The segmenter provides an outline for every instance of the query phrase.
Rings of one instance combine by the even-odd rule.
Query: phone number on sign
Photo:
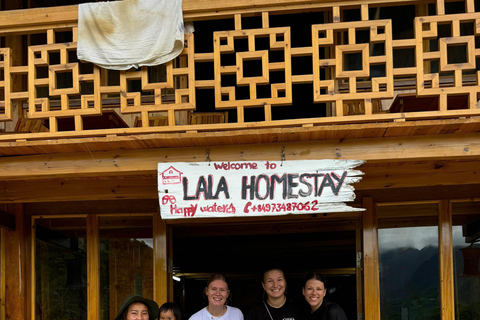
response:
[[[317,200],[311,202],[310,201],[303,203],[298,203],[294,202],[290,203],[258,204],[253,204],[250,202],[247,203],[244,208],[244,213],[255,212],[284,212],[307,211],[315,211],[320,210],[319,205]]]

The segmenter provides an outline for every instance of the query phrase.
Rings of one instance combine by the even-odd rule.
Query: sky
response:
[[[438,247],[438,227],[434,226],[430,226],[428,227],[418,227],[396,228],[379,229],[378,233],[379,241],[379,251],[383,252],[401,247],[406,248],[414,248],[420,250],[425,247],[430,246]],[[452,232],[454,246],[467,246],[465,239],[462,235],[462,226],[454,226]]]

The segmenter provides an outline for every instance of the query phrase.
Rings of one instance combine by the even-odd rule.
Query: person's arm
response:
[[[244,320],[244,316],[242,311],[239,309],[238,313],[239,311],[238,319],[240,320]]]

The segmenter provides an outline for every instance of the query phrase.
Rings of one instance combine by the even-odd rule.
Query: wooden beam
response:
[[[5,320],[5,308],[6,304],[5,300],[5,296],[6,284],[5,286],[6,277],[5,273],[6,269],[6,256],[5,245],[6,239],[5,235],[6,231],[2,229],[0,229],[0,320]]]
[[[97,214],[101,215],[132,214],[141,214],[156,213],[159,204],[157,199],[139,201],[137,200],[130,200],[118,199],[114,201],[109,200],[101,201],[74,201],[42,203],[30,203],[25,204],[25,212],[38,215],[67,215],[69,216],[74,215]]]
[[[263,12],[268,8],[271,11],[278,11],[299,10],[307,8],[311,9],[313,8],[332,7],[333,1],[329,0],[324,0],[312,2],[311,0],[247,0],[243,1],[231,0],[211,0],[207,1],[183,0],[183,15],[185,20],[191,20],[201,18],[219,18],[232,15],[238,13],[247,12],[251,14]],[[78,5],[56,7],[28,9],[24,10],[14,10],[6,12],[0,12],[0,29],[6,29],[10,31],[27,26],[33,26],[58,25],[69,23],[76,23],[78,18]],[[335,5],[341,3],[346,6],[359,5],[365,2],[355,0],[343,0],[339,1],[335,1]],[[391,0],[392,5],[406,3],[412,1],[406,0]],[[378,0],[374,2],[382,3]]]
[[[356,233],[355,237],[356,239],[356,246],[357,262],[355,270],[356,276],[356,290],[357,310],[357,314],[364,314],[363,307],[363,281],[361,258],[357,255],[362,255],[362,249],[363,245],[362,241],[363,231],[363,224],[361,220],[357,220],[355,223],[356,229]],[[357,319],[361,319],[358,317],[357,315]]]
[[[458,162],[452,161],[445,161],[411,162],[393,163],[373,165],[365,165],[358,168],[364,173],[364,178],[358,183],[354,185],[356,190],[361,190],[391,188],[401,188],[423,186],[423,187],[445,185],[460,185],[477,183],[480,181],[478,175],[480,166],[478,160],[473,161],[462,161]]]
[[[259,160],[280,161],[279,155],[281,148],[285,146],[287,160],[316,159],[356,159],[374,162],[389,161],[467,159],[480,157],[480,133],[467,134],[384,138],[341,140],[331,140],[265,144],[216,146],[209,148],[211,161],[232,161]],[[205,161],[205,148],[166,148],[159,149],[125,150],[25,156],[0,158],[0,177],[4,180],[67,177],[93,177],[113,175],[144,174],[156,174],[157,164],[161,162],[178,162]]]
[[[455,293],[454,282],[454,274],[453,267],[454,263],[453,256],[452,231],[452,215],[451,204],[449,200],[441,200],[438,208],[439,226],[439,260],[440,280],[441,320],[454,320],[455,316],[454,307],[455,303],[454,298]]]
[[[89,320],[95,320],[100,318],[100,280],[99,235],[98,219],[96,215],[87,215],[87,269],[87,289],[88,287],[87,296],[88,311],[87,318]]]
[[[364,319],[375,320],[380,320],[380,306],[379,273],[378,233],[378,220],[377,220],[375,204],[372,198],[364,198],[363,203],[366,210],[364,213],[363,224],[363,254],[364,260],[363,264],[364,270],[364,301],[365,315]]]
[[[103,179],[47,180],[33,180],[28,182],[22,181],[0,181],[0,187],[2,191],[0,194],[0,203],[27,202],[42,202],[67,201],[98,200],[139,199],[158,199],[158,194],[156,177],[147,176],[145,177],[133,177],[126,179],[119,177],[112,177]]]
[[[38,202],[101,200],[134,199],[158,199],[156,173],[139,176],[111,176],[99,178],[53,179],[42,179],[21,181],[17,180],[9,181],[0,181],[0,203],[6,203],[21,202],[25,203]],[[380,190],[394,190],[386,193],[396,196],[405,194],[405,199],[413,196],[415,200],[420,196],[428,196],[424,191],[413,195],[408,188],[425,188],[445,186],[453,186],[474,185],[480,183],[478,176],[478,160],[476,161],[446,161],[387,163],[367,164],[358,168],[364,172],[363,179],[354,185],[357,194],[361,195],[367,192],[375,192],[377,198]],[[457,197],[463,194],[454,190],[449,191],[447,198],[453,196]],[[465,191],[465,188],[461,188],[464,194],[473,194]]]
[[[169,244],[168,239],[167,225],[160,217],[160,213],[153,214],[154,253],[155,251],[154,260],[154,299],[160,305],[168,301],[169,295],[168,289],[169,287],[169,281],[171,281],[171,273],[168,269],[169,262],[168,249]]]
[[[378,203],[387,202],[418,201],[445,199],[478,199],[479,197],[480,184],[471,184],[469,185],[445,186],[439,186],[421,187],[421,186],[406,188],[399,188],[376,190],[362,190],[356,191],[357,199],[361,199],[364,197],[374,197]],[[360,201],[354,201],[358,203]]]

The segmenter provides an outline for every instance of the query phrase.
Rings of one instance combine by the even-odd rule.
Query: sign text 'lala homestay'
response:
[[[355,199],[353,184],[361,179],[362,171],[352,170],[364,162],[359,160],[301,160],[295,161],[212,162],[180,163],[158,163],[158,187],[161,215],[163,219],[207,217],[225,217],[319,213],[364,210],[347,206],[345,203]]]

